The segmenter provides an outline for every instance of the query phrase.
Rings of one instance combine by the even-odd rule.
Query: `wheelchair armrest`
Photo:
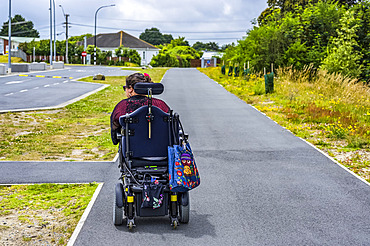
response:
[[[184,134],[182,130],[179,130],[179,141],[180,145],[184,145],[183,144],[188,142],[188,139],[189,135],[185,133]]]

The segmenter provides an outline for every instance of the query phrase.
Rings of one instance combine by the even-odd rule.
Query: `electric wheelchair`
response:
[[[118,161],[121,174],[120,177],[121,182],[117,183],[115,187],[115,195],[113,203],[113,221],[114,225],[122,225],[126,220],[127,226],[130,230],[135,227],[135,217],[169,216],[171,228],[176,228],[181,223],[189,223],[190,204],[188,192],[178,193],[171,192],[169,185],[168,156],[168,147],[177,144],[182,144],[187,141],[188,137],[184,132],[178,114],[172,112],[166,113],[157,107],[152,105],[152,95],[160,95],[164,90],[164,86],[160,83],[137,83],[134,87],[135,93],[148,95],[148,105],[143,106],[131,113],[121,116],[119,120],[121,127],[121,132],[117,133],[117,137],[120,141],[118,150],[119,154]],[[144,197],[143,192],[145,185],[154,181],[160,183],[162,187],[163,198],[161,206],[155,209],[142,206]]]

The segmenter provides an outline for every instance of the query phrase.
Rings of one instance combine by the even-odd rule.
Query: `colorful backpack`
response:
[[[195,188],[200,185],[200,178],[198,170],[189,143],[184,146],[176,145],[168,147],[168,153],[169,175],[169,180],[170,190],[173,192],[185,192]]]

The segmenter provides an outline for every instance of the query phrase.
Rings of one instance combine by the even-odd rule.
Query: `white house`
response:
[[[11,37],[11,42],[12,48],[11,46],[11,51],[18,51],[18,47],[20,43],[30,42],[34,40],[37,41],[41,40],[39,38],[29,37]],[[0,55],[8,54],[9,47],[8,46],[9,42],[7,41],[9,40],[8,36],[0,36]]]
[[[141,65],[145,65],[149,64],[153,56],[157,55],[160,49],[146,42],[127,33],[123,31],[117,33],[113,33],[99,34],[96,37],[96,45],[100,50],[105,51],[112,51],[112,55],[116,57],[115,50],[122,45],[127,48],[129,48],[137,51],[141,58]],[[87,45],[94,45],[94,40],[95,36],[87,39]],[[83,46],[83,41],[79,43]]]

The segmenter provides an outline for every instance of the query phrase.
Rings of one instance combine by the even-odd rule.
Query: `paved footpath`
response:
[[[190,139],[201,176],[201,186],[190,192],[191,198],[190,222],[186,225],[181,225],[176,231],[170,228],[168,218],[137,218],[137,228],[130,233],[125,226],[114,226],[112,222],[112,212],[113,188],[119,176],[117,164],[112,162],[71,163],[67,162],[54,163],[28,162],[13,163],[9,162],[1,162],[0,183],[61,182],[85,182],[92,181],[105,182],[103,187],[74,245],[370,245],[370,186],[342,168],[310,145],[290,133],[195,69],[170,69],[162,80],[166,90],[162,97],[179,114]]]

